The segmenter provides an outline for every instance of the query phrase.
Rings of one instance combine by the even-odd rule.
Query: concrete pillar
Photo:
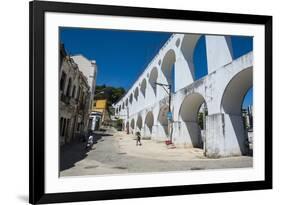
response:
[[[232,48],[231,37],[229,36],[220,36],[210,35],[206,35],[206,51],[207,57],[208,73],[211,73],[217,69],[233,61],[233,53]]]
[[[177,91],[188,85],[189,85],[194,82],[194,77],[193,79],[194,74],[194,70],[192,66],[191,68],[186,61],[183,56],[181,56],[177,58],[175,64],[175,91]],[[180,55],[179,53],[178,55]]]
[[[205,149],[205,156],[212,158],[225,157],[234,156],[240,156],[247,153],[246,139],[242,120],[242,116],[219,113],[218,114],[214,114],[206,116],[206,126]]]

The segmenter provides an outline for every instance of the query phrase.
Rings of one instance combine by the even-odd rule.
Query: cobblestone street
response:
[[[60,167],[61,171],[60,176],[102,175],[107,174],[135,173],[170,171],[202,170],[209,169],[234,168],[252,167],[252,157],[242,156],[244,157],[236,157],[216,159],[209,159],[203,156],[203,151],[200,149],[190,149],[180,148],[168,149],[166,145],[163,142],[161,143],[150,140],[142,140],[142,146],[136,146],[135,136],[109,129],[103,132],[96,132],[94,143],[92,150],[85,150],[85,143],[77,142],[64,146],[61,151]]]

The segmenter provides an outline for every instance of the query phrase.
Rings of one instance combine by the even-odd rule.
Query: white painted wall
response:
[[[231,40],[230,36],[220,36],[210,35],[206,35],[206,49],[208,69],[208,73],[210,73],[214,71],[219,67],[223,66],[229,63],[233,60],[233,54]]]
[[[71,56],[71,59],[72,57],[74,61],[78,66],[80,71],[87,77],[88,83],[91,89],[92,97],[94,96],[96,82],[97,68],[96,62],[94,60],[90,60],[88,59],[84,56],[80,54],[78,55]]]
[[[240,105],[243,101],[244,95],[252,84],[253,60],[252,52],[250,52],[226,65],[218,67],[216,71],[186,86],[172,94],[171,107],[173,114],[173,119],[175,122],[172,127],[172,138],[174,143],[178,145],[182,145],[186,147],[202,147],[202,138],[200,129],[197,123],[197,112],[195,117],[184,117],[180,115],[180,112],[189,113],[199,109],[204,100],[208,109],[208,115],[210,115],[206,132],[207,154],[211,157],[239,155],[246,153],[244,131],[242,124],[242,119],[240,113]],[[150,134],[152,139],[159,141],[168,140],[167,129],[167,122],[161,123],[160,117],[165,119],[166,114],[161,112],[162,108],[168,105],[168,98],[167,94],[162,87],[158,87],[156,98],[152,87],[147,87],[148,98],[144,98],[140,92],[137,101],[134,96],[133,103],[121,111],[119,116],[126,121],[134,118],[136,122],[138,115],[142,116],[142,124],[145,125],[145,118],[149,110],[154,110],[154,124],[152,133],[147,133],[143,125],[140,130],[143,137]],[[181,111],[182,104],[186,96],[191,96],[195,93],[199,94],[189,100],[191,110],[185,110]],[[141,84],[139,79],[128,92],[135,91]],[[218,119],[217,117],[212,118],[212,115],[217,116],[217,113],[222,113],[221,117],[222,121],[212,122],[211,119]],[[166,80],[164,74],[159,69],[159,75],[158,79]],[[118,107],[124,103],[126,96],[114,105]],[[222,106],[226,104],[228,108],[227,113]],[[124,114],[127,109],[130,109],[129,116]],[[175,78],[176,82],[183,80]],[[169,47],[164,51],[170,52]],[[222,128],[216,129],[219,125]],[[174,34],[173,38],[178,37]],[[144,71],[142,75],[146,76]],[[172,40],[167,42],[174,42]],[[222,140],[218,142],[214,141]],[[188,107],[182,108],[187,109]]]

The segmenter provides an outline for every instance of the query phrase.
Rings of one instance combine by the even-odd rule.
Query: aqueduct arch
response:
[[[145,124],[148,129],[150,136],[152,133],[152,129],[154,122],[154,117],[152,111],[149,111],[146,116],[145,120]]]
[[[245,69],[236,74],[230,81],[224,91],[221,102],[221,108],[222,112],[229,114],[236,115],[240,115],[241,113],[241,108],[243,101],[244,97],[249,89],[252,87],[253,83],[253,68],[251,67],[246,69]]]
[[[157,67],[154,67],[151,71],[149,77],[149,82],[154,92],[154,93],[156,97],[157,91],[157,86],[154,84],[157,82],[158,76],[158,72]]]
[[[132,130],[134,130],[135,126],[135,121],[136,120],[132,119],[130,125]]]
[[[203,140],[201,135],[201,131],[200,127],[198,123],[198,113],[200,108],[205,101],[203,96],[201,94],[197,93],[192,93],[184,98],[179,111],[179,115],[181,118],[183,122],[183,126],[181,126],[182,131],[183,135],[188,137],[190,139],[186,140],[191,142],[192,147],[203,148]]]
[[[140,89],[142,94],[143,94],[144,98],[145,97],[147,84],[146,81],[146,79],[143,79],[141,85]]]
[[[129,99],[131,105],[133,101],[133,94],[131,93]]]
[[[246,144],[247,140],[247,134],[244,127],[243,123],[242,112],[241,114],[242,104],[245,96],[248,90],[252,87],[253,83],[253,71],[252,67],[250,67],[241,71],[234,76],[230,81],[225,89],[222,97],[221,106],[221,110],[224,114],[225,126],[226,130],[225,137],[230,141],[237,144],[240,149],[241,154],[247,154],[247,148]]]
[[[126,131],[127,135],[129,132],[129,121],[127,121],[126,124],[126,129],[125,127]]]
[[[165,55],[163,59],[162,65],[161,68],[162,71],[166,80],[166,83],[171,84],[173,88],[174,87],[175,79],[173,79],[173,73],[174,65],[176,61],[176,57],[175,52],[173,49],[170,49]]]
[[[189,143],[194,147],[202,147],[202,141],[205,142],[205,154],[209,157],[236,156],[244,153],[245,142],[243,126],[241,115],[241,106],[244,96],[252,85],[253,56],[253,52],[249,52],[234,60],[231,57],[231,48],[227,41],[227,36],[206,35],[204,38],[206,47],[207,75],[199,80],[195,80],[194,55],[199,41],[202,35],[196,34],[174,34],[167,42],[152,61],[148,65],[142,74],[140,79],[136,81],[127,94],[114,105],[118,113],[123,102],[127,103],[124,99],[128,100],[128,114],[119,117],[130,123],[130,127],[134,131],[139,130],[145,134],[152,131],[151,127],[153,126],[153,139],[161,141],[168,138],[169,128],[173,134],[172,142],[176,144]],[[176,90],[172,93],[170,104],[175,122],[168,124],[167,115],[168,109],[168,97],[161,87],[155,85],[156,82],[165,84],[168,83],[172,84],[176,81]],[[198,109],[206,101],[209,110],[205,126],[206,129],[204,141],[200,135],[201,133],[198,124]],[[135,94],[142,100],[142,96],[149,99],[134,103]],[[177,68],[173,76],[172,72],[173,68]],[[149,111],[153,110],[153,115]]]
[[[128,107],[128,97],[125,102],[126,102],[125,105],[126,103],[126,107]]]
[[[138,100],[139,92],[139,90],[137,86],[134,92],[134,97],[136,101]]]
[[[158,116],[158,121],[160,124],[160,130],[161,128],[163,135],[164,133],[167,138],[168,136],[168,123],[167,114],[169,109],[168,105],[164,105],[160,108]]]
[[[139,115],[137,119],[137,120],[136,124],[139,131],[141,131],[143,124],[141,115]]]
[[[193,76],[192,76],[194,81],[195,80],[194,67],[193,59],[194,55],[194,51],[196,46],[199,39],[202,35],[200,34],[185,34],[182,40],[181,49],[182,52],[184,57],[188,64],[190,70]]]

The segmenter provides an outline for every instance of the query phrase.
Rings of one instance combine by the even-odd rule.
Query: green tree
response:
[[[126,92],[124,88],[122,87],[118,87],[106,86],[105,84],[103,85],[98,85],[96,86],[95,95],[95,100],[102,99],[106,99],[108,103],[108,106],[110,106],[118,101],[125,93]]]

